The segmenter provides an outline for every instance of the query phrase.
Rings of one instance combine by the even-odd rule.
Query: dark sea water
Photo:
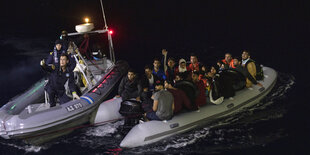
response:
[[[34,146],[25,144],[20,141],[0,139],[0,154],[146,154],[309,154],[310,140],[309,102],[307,98],[310,87],[305,72],[309,72],[309,38],[306,34],[310,31],[309,13],[306,9],[306,4],[302,2],[289,3],[285,2],[249,2],[245,3],[235,2],[195,1],[158,1],[154,2],[134,1],[123,2],[110,0],[104,2],[109,27],[114,30],[113,38],[117,60],[127,60],[131,67],[143,73],[143,65],[152,64],[152,58],[160,56],[161,49],[166,48],[172,57],[189,59],[189,53],[194,52],[198,55],[200,61],[208,65],[213,64],[217,60],[223,58],[226,52],[230,52],[236,57],[241,57],[241,49],[250,49],[253,59],[278,71],[278,82],[269,95],[256,106],[246,109],[241,113],[221,120],[203,128],[173,137],[151,145],[130,149],[120,149],[119,144],[121,140],[114,137],[117,127],[121,125],[122,121],[101,126],[81,128],[70,134],[40,146]],[[99,1],[52,1],[35,0],[31,2],[19,2],[22,4],[12,7],[14,2],[5,2],[1,11],[7,16],[0,32],[0,48],[2,56],[0,58],[0,105],[5,104],[11,98],[27,89],[44,75],[39,66],[39,61],[47,56],[62,29],[74,32],[74,25],[81,23],[84,16],[89,16],[98,29],[103,24]]]

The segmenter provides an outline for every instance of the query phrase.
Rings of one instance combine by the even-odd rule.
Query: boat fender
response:
[[[212,90],[211,88],[209,95],[210,101],[213,103],[217,105],[222,103],[224,101],[224,97],[222,97],[224,96],[220,97],[214,101],[212,95]]]

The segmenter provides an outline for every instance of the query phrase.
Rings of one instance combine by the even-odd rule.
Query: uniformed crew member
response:
[[[56,40],[53,52],[50,52],[50,54],[47,59],[46,62],[46,64],[50,65],[59,66],[59,60],[62,53],[66,53],[66,50],[63,49],[63,41],[61,40]],[[68,55],[69,60],[68,67],[70,71],[73,71],[76,65],[75,59],[74,59],[73,55],[69,54]]]
[[[45,86],[45,90],[46,90],[49,96],[49,100],[51,107],[55,106],[56,104],[56,97],[58,97],[61,104],[65,103],[71,100],[66,94],[66,91],[64,86],[67,81],[68,81],[69,89],[73,96],[73,99],[79,99],[79,97],[76,93],[76,89],[74,81],[74,76],[73,72],[69,70],[68,66],[69,60],[68,56],[66,53],[62,53],[60,57],[59,64],[59,66],[51,65],[46,65],[46,64],[43,59],[40,64],[44,70],[45,70],[51,73],[47,85]]]

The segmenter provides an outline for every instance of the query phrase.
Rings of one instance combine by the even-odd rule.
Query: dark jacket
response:
[[[186,94],[190,101],[192,105],[192,109],[194,110],[198,109],[198,108],[195,101],[197,96],[198,96],[199,91],[198,90],[197,86],[191,81],[183,80],[176,82],[174,87],[181,90]]]
[[[51,64],[49,65],[53,64],[58,67],[59,67],[59,65],[60,57],[62,53],[66,53],[66,51],[61,48],[62,49],[58,51],[56,48],[55,46],[53,52],[50,52],[50,54],[47,59],[46,62],[46,64]],[[73,71],[76,65],[76,62],[73,55],[69,54],[68,55],[69,60],[68,69],[71,71]]]
[[[186,94],[181,90],[179,89],[172,89],[168,88],[167,90],[173,95],[174,99],[174,114],[181,112],[184,108],[188,110],[191,110],[192,108],[191,102],[190,101]]]
[[[143,75],[141,80],[141,84],[142,88],[148,88],[150,90],[154,90],[155,88],[155,83],[158,79],[159,81],[159,79],[156,75],[152,74],[154,79],[154,83],[151,87],[149,81],[146,75]]]
[[[57,67],[53,69],[53,67],[45,65],[42,67],[45,71],[50,72],[49,80],[47,84],[45,89],[51,88],[52,89],[57,91],[58,92],[65,92],[65,88],[64,86],[68,79],[68,85],[71,92],[71,93],[76,91],[76,89],[74,79],[74,75],[72,71],[69,71],[68,67],[64,73],[59,66],[55,66]]]
[[[139,96],[141,95],[142,90],[141,83],[140,85],[137,75],[131,82],[128,78],[128,76],[125,76],[121,81],[119,86],[118,93],[120,96],[125,90],[128,93],[132,93],[137,91]]]
[[[240,66],[234,66],[236,67],[232,70],[235,70],[241,73],[244,77],[249,79],[252,83],[256,85],[257,83],[257,82],[253,76],[249,73],[247,69],[239,65]]]
[[[176,70],[174,66],[172,69],[168,66],[166,72],[166,79],[172,82],[173,82],[174,79],[176,74]]]

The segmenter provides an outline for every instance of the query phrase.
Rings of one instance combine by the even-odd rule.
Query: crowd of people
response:
[[[209,93],[213,86],[212,83],[218,74],[226,70],[232,70],[238,72],[244,76],[245,87],[251,89],[253,84],[262,87],[264,86],[256,80],[256,68],[255,61],[250,58],[250,52],[246,50],[242,51],[241,60],[232,57],[230,53],[225,53],[225,58],[217,62],[216,65],[210,66],[206,66],[199,62],[197,56],[193,52],[190,56],[190,63],[188,64],[184,58],[180,58],[177,65],[175,60],[172,56],[167,59],[168,51],[164,49],[162,51],[162,59],[155,58],[153,61],[153,66],[146,65],[144,68],[144,74],[139,77],[134,69],[129,69],[128,74],[121,81],[118,91],[117,97],[122,97],[122,101],[134,98],[138,101],[140,101],[145,112],[145,118],[148,120],[168,120],[172,118],[174,114],[190,110],[197,110],[202,106],[208,103]]]
[[[132,69],[128,70],[127,76],[123,77],[118,88],[118,93],[117,97],[122,97],[122,101],[134,98],[141,102],[145,113],[145,117],[150,120],[167,120],[172,119],[173,115],[185,110],[197,110],[208,102],[210,90],[214,87],[213,82],[217,75],[226,70],[233,70],[243,75],[245,80],[245,87],[251,88],[253,84],[263,87],[256,79],[256,68],[255,61],[250,58],[250,52],[246,50],[242,51],[241,60],[232,57],[231,53],[226,53],[224,59],[217,61],[216,65],[207,66],[198,61],[198,57],[192,53],[190,56],[190,61],[189,65],[183,57],[177,61],[172,57],[167,58],[168,52],[165,48],[162,51],[162,59],[154,58],[152,66],[148,65],[144,66],[144,73],[140,78],[136,71]],[[74,42],[68,39],[68,33],[64,30],[61,34],[61,39],[55,42],[54,50],[51,52],[46,61],[42,60],[40,64],[44,70],[50,73],[48,82],[45,88],[49,98],[49,102],[52,107],[56,105],[56,99],[58,98],[61,104],[66,103],[72,99],[79,99],[79,92],[75,84],[73,71],[76,67],[76,61],[73,55],[78,54],[78,49]],[[67,81],[71,95],[69,97],[64,86]]]

